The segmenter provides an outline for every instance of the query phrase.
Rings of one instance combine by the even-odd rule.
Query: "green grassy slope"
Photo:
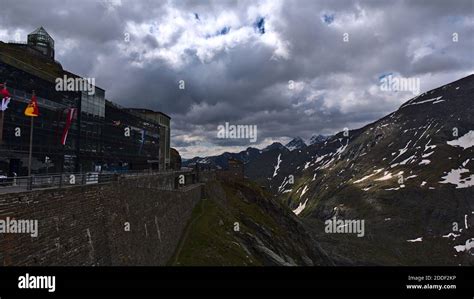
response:
[[[174,256],[168,264],[172,265],[195,266],[251,266],[274,265],[329,265],[333,263],[308,234],[299,220],[283,205],[274,201],[272,197],[261,189],[256,184],[243,180],[236,181],[226,180],[210,182],[206,187],[206,198],[199,203],[193,212],[193,216]]]

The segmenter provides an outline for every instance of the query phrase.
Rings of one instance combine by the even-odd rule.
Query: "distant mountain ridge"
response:
[[[202,164],[206,164],[214,168],[221,169],[227,168],[227,162],[229,158],[236,159],[242,161],[245,165],[257,158],[261,158],[270,155],[272,157],[274,153],[284,153],[290,150],[279,142],[275,142],[262,149],[258,149],[253,147],[249,147],[245,150],[237,153],[224,152],[223,154],[215,156],[201,157],[196,157],[184,161],[183,166],[187,167],[196,163]]]
[[[214,168],[221,169],[227,168],[227,160],[231,158],[239,160],[246,164],[256,158],[262,158],[263,153],[263,159],[266,160],[266,156],[273,156],[277,153],[285,153],[290,151],[301,150],[308,146],[301,137],[294,137],[291,141],[284,145],[279,142],[275,142],[261,149],[250,147],[243,151],[236,153],[225,152],[222,154],[214,156],[202,157],[196,157],[189,159],[183,159],[183,166],[187,167],[196,163],[206,164]],[[323,142],[328,138],[328,136],[316,135],[310,138],[311,145],[312,144]],[[251,175],[251,177],[255,177],[255,175]]]
[[[296,149],[301,149],[306,147],[307,146],[305,142],[304,142],[302,138],[298,137],[296,137],[286,144],[285,146],[288,150],[292,151]]]

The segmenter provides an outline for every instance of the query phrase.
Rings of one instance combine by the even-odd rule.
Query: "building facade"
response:
[[[106,99],[104,89],[94,85],[94,93],[82,90],[62,91],[56,87],[57,78],[83,79],[63,69],[60,63],[54,60],[54,41],[44,28],[40,27],[29,35],[27,43],[0,43],[0,83],[6,83],[12,99],[3,113],[3,137],[0,141],[0,171],[10,176],[27,174],[31,119],[23,113],[34,91],[38,100],[39,116],[34,118],[32,162],[32,173],[88,172],[101,171],[111,171],[115,172],[150,169],[169,169],[170,137],[170,118],[163,113],[151,111],[145,114],[117,105]],[[61,142],[71,109],[76,109],[68,130],[65,145]]]
[[[171,161],[170,144],[170,122],[171,118],[167,115],[161,112],[158,112],[147,109],[130,108],[129,111],[138,114],[143,117],[149,121],[159,125],[160,127],[160,136],[162,136],[160,143],[160,161],[161,169],[169,169]]]

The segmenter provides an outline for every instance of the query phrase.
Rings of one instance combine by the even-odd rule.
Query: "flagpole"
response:
[[[4,114],[3,110],[1,111],[0,112],[0,146],[3,142],[3,130],[4,118]]]
[[[28,166],[28,177],[32,176],[31,175],[32,154],[33,134],[34,120],[34,119],[35,118],[31,116],[30,135],[29,153]],[[35,93],[33,90],[33,97]]]
[[[3,142],[3,133],[4,117],[4,111],[2,110],[0,110],[0,146]],[[6,88],[6,81],[3,85],[4,88]]]
[[[31,118],[30,135],[29,153],[28,166],[28,176],[31,176],[31,172],[32,156],[32,150],[33,138],[33,134],[34,118],[33,117],[29,117]]]

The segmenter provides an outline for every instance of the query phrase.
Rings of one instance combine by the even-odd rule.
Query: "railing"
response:
[[[60,188],[85,185],[107,183],[119,180],[120,178],[146,176],[149,175],[166,175],[190,172],[188,169],[183,171],[141,171],[121,173],[109,172],[97,172],[75,173],[51,174],[47,174],[28,176],[4,177],[0,176],[0,194],[5,193],[37,189],[52,188]]]
[[[92,173],[79,173],[61,174],[39,175],[35,176],[9,177],[0,178],[0,193],[4,193],[10,191],[17,191],[50,188],[60,188],[70,186],[86,185],[110,182],[118,179],[118,175],[114,174],[103,174],[90,172]]]
[[[16,44],[23,45],[27,45],[27,41],[22,41],[12,40],[8,40],[8,44]]]

